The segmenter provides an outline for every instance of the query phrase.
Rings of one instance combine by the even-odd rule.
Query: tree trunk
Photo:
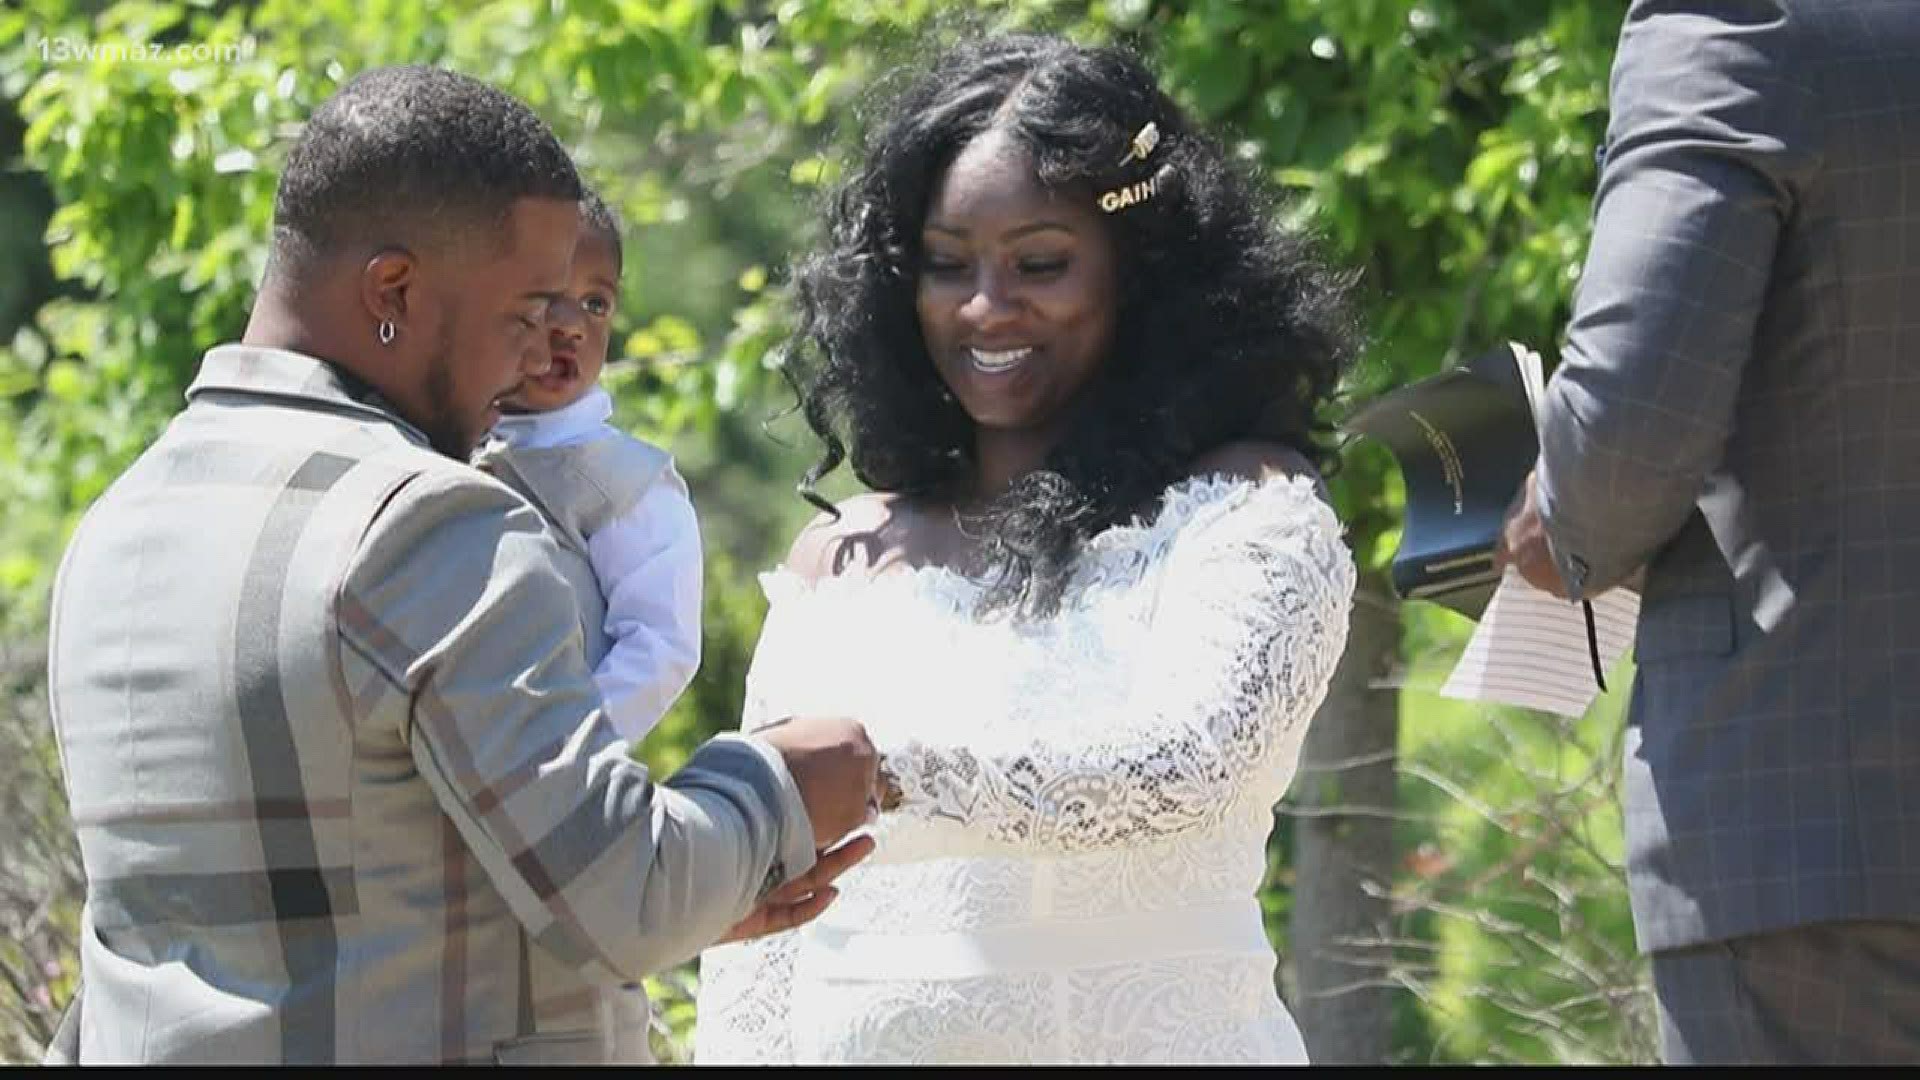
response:
[[[1386,684],[1399,656],[1399,610],[1384,582],[1363,578],[1355,599],[1347,646],[1323,705],[1309,729],[1294,790],[1295,870],[1290,935],[1293,991],[1288,998],[1313,1062],[1332,1064],[1385,1064],[1390,1052],[1394,989],[1385,982],[1386,948],[1369,943],[1386,939],[1394,864],[1395,753],[1398,723],[1398,691]]]

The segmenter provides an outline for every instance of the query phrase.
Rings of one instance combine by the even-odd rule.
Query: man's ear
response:
[[[397,332],[405,333],[412,294],[418,281],[419,265],[415,256],[403,247],[389,247],[376,252],[366,263],[360,276],[360,293],[363,306],[374,323],[392,322]]]

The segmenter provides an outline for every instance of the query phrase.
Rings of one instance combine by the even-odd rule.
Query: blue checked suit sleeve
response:
[[[1768,285],[1783,221],[1794,212],[1796,179],[1809,167],[1801,131],[1811,99],[1786,73],[1795,33],[1789,5],[1773,1],[1734,5],[1642,0],[1633,4],[1623,30],[1612,76],[1610,129],[1593,220],[1593,235],[1561,364],[1548,385],[1542,405],[1538,496],[1556,562],[1576,596],[1601,591],[1632,575],[1680,529],[1723,454]]]

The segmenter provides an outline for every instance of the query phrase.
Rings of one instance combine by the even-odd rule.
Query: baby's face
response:
[[[595,385],[607,359],[611,323],[617,302],[619,269],[611,243],[583,222],[564,296],[549,305],[548,342],[552,364],[545,374],[527,379],[518,393],[503,404],[507,413],[545,412],[564,407],[580,399]]]

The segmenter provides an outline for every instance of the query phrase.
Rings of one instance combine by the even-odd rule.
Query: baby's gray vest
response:
[[[514,447],[497,440],[485,445],[473,462],[525,496],[552,525],[575,557],[560,568],[578,593],[587,659],[596,667],[610,645],[605,633],[605,602],[588,560],[587,538],[631,510],[664,473],[671,459],[666,452],[636,439],[619,437],[549,448]]]
[[[513,447],[501,441],[489,442],[472,462],[528,498],[561,537],[567,554],[559,568],[577,593],[586,658],[596,668],[608,650],[603,593],[588,560],[587,538],[632,509],[664,473],[671,459],[664,451],[624,436],[552,448]],[[641,986],[598,989],[582,1004],[578,976],[542,952],[530,955],[530,990],[540,1031],[598,1027],[611,1041],[604,1051],[607,1063],[650,1064],[653,1059],[647,1041],[651,1009]]]

